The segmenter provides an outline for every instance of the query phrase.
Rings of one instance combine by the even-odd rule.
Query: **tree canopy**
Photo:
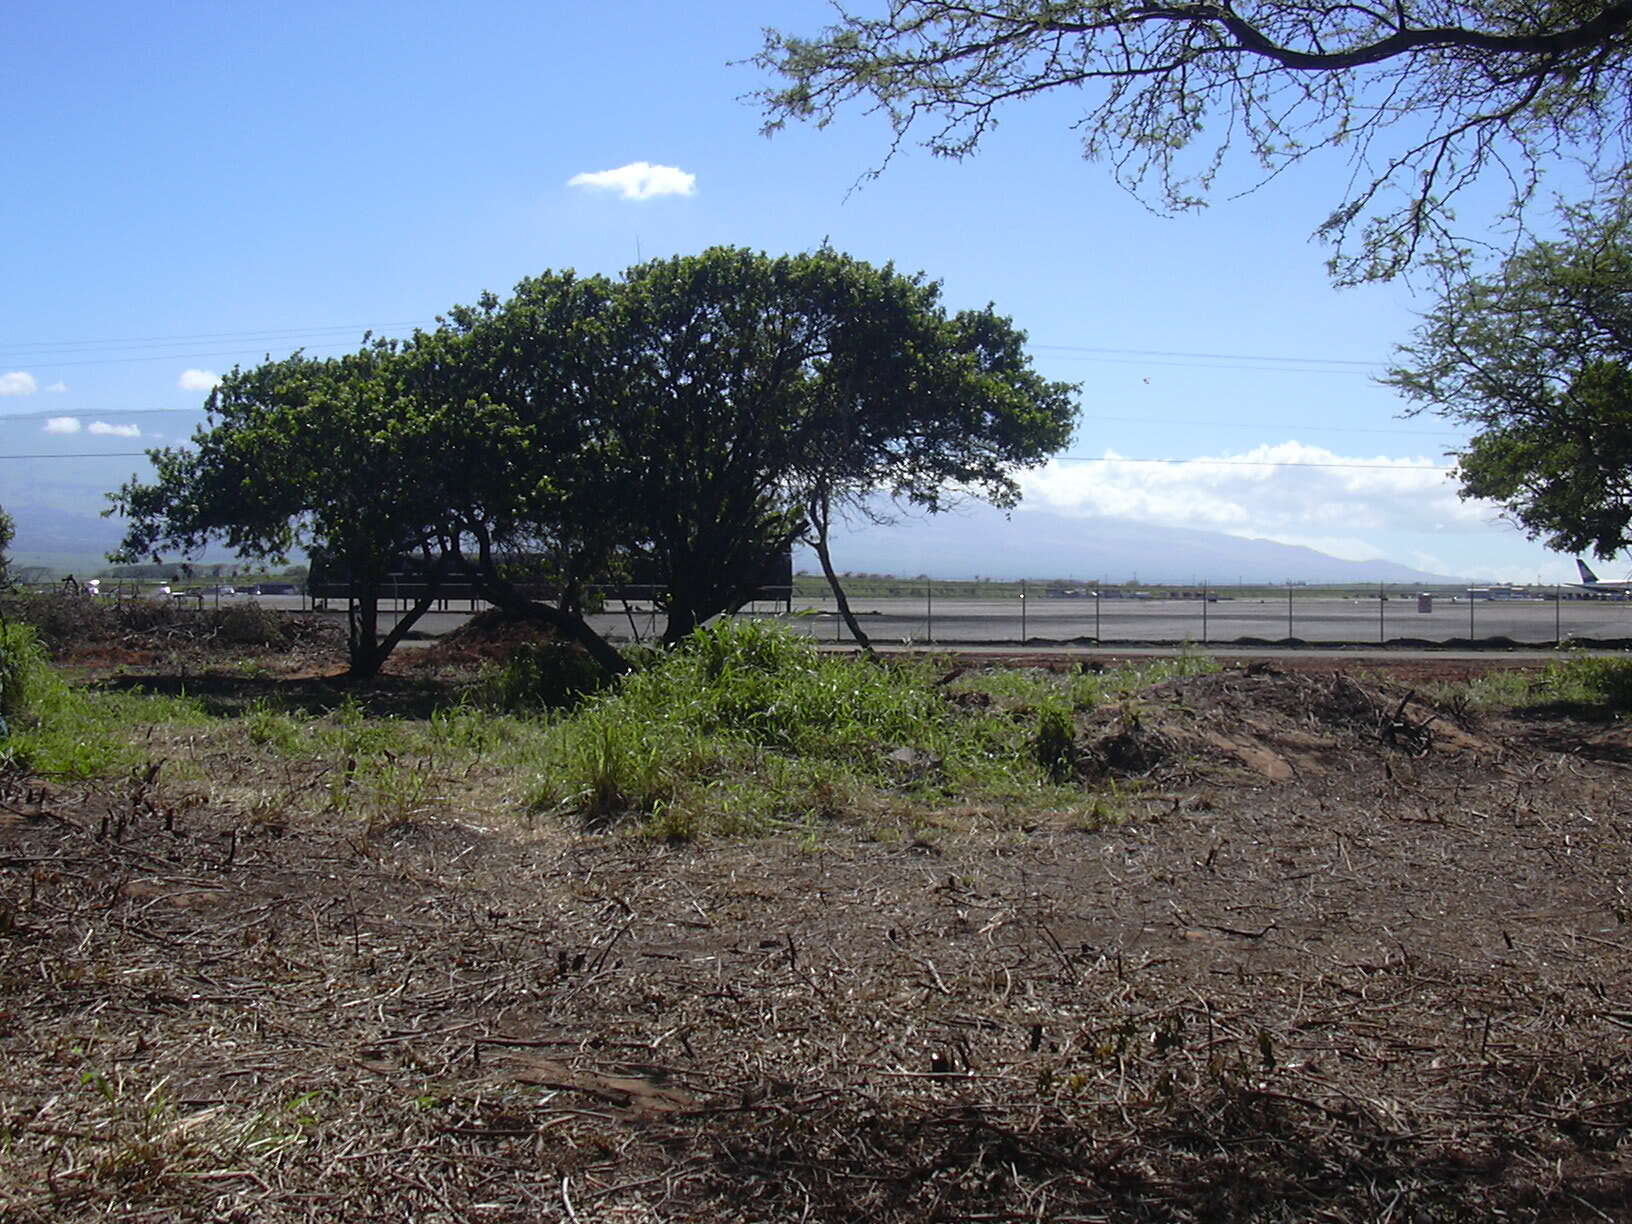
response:
[[[817,506],[824,568],[829,512],[878,491],[934,511],[952,496],[971,494],[1012,505],[1015,469],[1040,462],[1068,441],[1076,415],[1073,388],[1038,378],[1023,351],[1023,334],[990,309],[947,315],[935,283],[823,251],[779,258],[730,247],[635,266],[617,280],[550,273],[524,281],[506,301],[489,294],[402,342],[375,340],[347,357],[316,361],[300,355],[231,373],[209,398],[209,418],[188,447],[152,451],[157,481],[127,483],[111,500],[130,520],[120,560],[165,550],[195,551],[214,538],[250,556],[281,557],[296,546],[317,550],[353,591],[352,673],[372,674],[450,574],[464,575],[489,602],[545,620],[615,672],[624,662],[581,618],[586,586],[631,563],[653,576],[671,643],[714,615],[739,609],[762,584],[767,563],[809,529]],[[381,637],[378,604],[405,553],[416,555],[424,587],[416,607]]]
[[[637,407],[619,427],[629,495],[643,509],[637,550],[651,559],[667,586],[659,598],[670,614],[665,640],[675,642],[708,617],[741,606],[761,584],[766,562],[808,532],[842,601],[826,552],[827,509],[836,501],[855,506],[867,493],[884,493],[934,511],[952,496],[973,494],[1011,505],[1017,496],[1012,470],[1038,463],[1067,443],[1076,417],[1073,388],[1038,378],[1023,351],[1024,335],[990,309],[948,316],[937,284],[826,250],[775,259],[739,248],[714,248],[699,255],[650,262],[626,274],[620,328],[634,381],[624,394]]]
[[[1409,344],[1399,348],[1400,363],[1387,379],[1417,405],[1473,429],[1472,439],[1457,457],[1463,496],[1497,501],[1532,538],[1543,538],[1551,548],[1573,552],[1590,549],[1605,560],[1632,542],[1632,215],[1624,208],[1601,214],[1579,207],[1566,213],[1563,237],[1534,244],[1510,258],[1494,276],[1452,282]]]
[[[439,441],[445,431],[436,405],[417,400],[401,379],[404,368],[398,345],[381,340],[339,359],[310,359],[301,354],[228,374],[207,400],[207,420],[195,433],[190,446],[149,451],[158,478],[149,484],[134,479],[110,496],[113,511],[128,517],[126,537],[112,560],[130,562],[168,550],[192,556],[215,539],[244,556],[281,562],[297,547],[317,550],[350,581],[358,596],[349,628],[353,674],[371,675],[431,600],[379,639],[378,606],[397,560],[406,549],[431,555],[436,525],[429,512],[443,469]]]
[[[976,150],[1006,106],[1050,91],[1077,90],[1085,97],[1077,129],[1086,158],[1109,161],[1117,181],[1163,212],[1199,207],[1231,154],[1243,154],[1263,181],[1322,149],[1345,149],[1354,167],[1349,189],[1316,231],[1333,245],[1332,272],[1343,283],[1395,276],[1427,250],[1454,240],[1452,207],[1478,183],[1494,183],[1507,197],[1506,216],[1521,217],[1554,158],[1577,157],[1606,198],[1627,193],[1632,122],[1632,0],[1554,0],[1522,5],[1481,0],[1400,0],[1384,5],[1318,3],[1314,0],[1253,0],[1247,3],[1151,3],[1146,0],[1001,0],[976,6],[949,0],[889,0],[881,16],[838,10],[838,22],[809,38],[770,30],[754,62],[785,80],[758,93],[771,131],[794,119],[825,125],[852,102],[883,113],[894,129],[893,149],[915,137],[936,154],[960,159]]]

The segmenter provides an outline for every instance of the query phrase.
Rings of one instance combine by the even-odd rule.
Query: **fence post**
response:
[[[1472,593],[1472,589],[1470,588],[1468,597],[1469,609],[1469,640],[1471,644],[1475,637],[1475,600]]]
[[[1287,585],[1287,636],[1288,640],[1294,639],[1293,606],[1293,595],[1292,582],[1289,577]]]
[[[1555,649],[1561,646],[1562,642],[1561,633],[1561,589],[1555,586],[1554,596],[1555,612]]]
[[[1382,583],[1379,583],[1379,644],[1383,643],[1386,639],[1385,610],[1386,593]]]
[[[1021,631],[1021,644],[1024,645],[1027,640],[1027,591],[1026,580],[1022,579],[1020,593]]]
[[[1205,580],[1201,583],[1202,609],[1202,645],[1206,645],[1208,641],[1208,586]]]
[[[934,643],[933,628],[933,591],[932,580],[926,580],[926,642],[930,644]]]

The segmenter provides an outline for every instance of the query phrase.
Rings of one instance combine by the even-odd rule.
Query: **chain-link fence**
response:
[[[857,624],[874,645],[1229,644],[1517,644],[1543,646],[1568,643],[1622,645],[1632,640],[1632,600],[1565,587],[1438,589],[1430,591],[1399,585],[1362,588],[1256,587],[1133,588],[1107,585],[1077,588],[1026,583],[988,584],[894,580],[857,589],[848,600]],[[345,614],[345,598],[312,599],[288,582],[236,589],[224,584],[167,587],[161,583],[105,582],[98,587],[79,583],[78,593],[122,599],[161,599],[207,608],[250,597],[271,607]],[[826,643],[850,645],[856,640],[830,594],[769,589],[737,615],[777,621]],[[666,621],[653,589],[626,586],[588,592],[589,622],[613,641],[650,641],[662,637]],[[418,628],[430,636],[446,632],[489,606],[466,589],[445,592]],[[406,586],[389,590],[381,608],[386,619],[409,608],[421,591]]]
[[[1591,596],[1574,588],[1423,590],[1403,586],[1334,590],[1297,587],[1128,590],[1121,588],[1066,590],[1022,584],[997,596],[975,596],[926,583],[883,596],[852,596],[848,602],[863,633],[877,645],[904,644],[1240,643],[1381,644],[1515,643],[1541,645],[1632,640],[1632,600]],[[791,613],[777,616],[823,640],[842,644],[855,639],[831,597],[794,599]]]

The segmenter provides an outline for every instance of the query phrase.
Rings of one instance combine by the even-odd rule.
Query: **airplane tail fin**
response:
[[[1579,573],[1583,583],[1590,585],[1596,584],[1599,580],[1595,573],[1587,566],[1585,562],[1577,558],[1576,561]]]

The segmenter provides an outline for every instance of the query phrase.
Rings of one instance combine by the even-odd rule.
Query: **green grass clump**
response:
[[[475,687],[475,698],[479,704],[508,713],[531,713],[572,707],[607,684],[605,673],[582,648],[568,643],[550,641],[523,645],[514,651],[502,662],[487,667]]]
[[[1606,656],[1587,656],[1551,663],[1545,671],[1538,690],[1544,700],[1593,707],[1607,714],[1619,715],[1632,709],[1632,658]]]
[[[923,658],[884,663],[821,653],[809,638],[762,622],[738,621],[699,630],[673,655],[629,676],[554,724],[533,794],[534,810],[572,814],[597,827],[632,818],[655,835],[670,837],[808,826],[860,811],[961,808],[1072,810],[1089,802],[1072,783],[1074,752],[1073,678],[1045,672],[985,672],[945,685],[943,663]],[[961,703],[955,696],[983,686],[1002,699],[986,708]],[[1136,672],[1117,673],[1115,682],[1136,688]]]
[[[1475,710],[1542,710],[1550,707],[1592,717],[1615,718],[1632,711],[1632,659],[1621,656],[1580,656],[1552,662],[1539,671],[1512,669],[1492,669],[1461,684],[1442,687],[1434,696],[1443,704]]]
[[[131,767],[144,759],[142,735],[159,722],[208,722],[198,703],[186,697],[160,697],[134,692],[89,692],[71,687],[50,664],[31,627],[14,623],[0,624],[0,708],[7,729],[0,737],[0,768],[18,769],[45,776],[84,779]]]

